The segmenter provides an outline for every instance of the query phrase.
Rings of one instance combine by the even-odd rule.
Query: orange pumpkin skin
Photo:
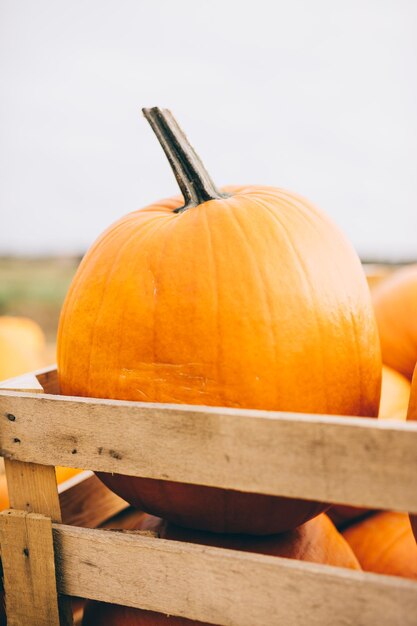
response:
[[[191,531],[173,525],[152,516],[140,517],[135,529],[150,530],[158,533],[161,538],[226,548],[326,564],[358,570],[360,566],[352,551],[326,515],[323,514],[292,531],[276,536],[261,537],[228,535],[219,535],[198,531]],[[103,626],[157,626],[165,624],[202,626],[203,623],[174,616],[170,617],[157,613],[97,602],[88,602],[84,615],[83,626],[92,626],[96,624]],[[129,523],[129,529],[133,528]]]
[[[411,380],[414,368],[417,361],[417,263],[401,269],[393,273],[374,288],[372,295],[376,318],[378,324],[383,362],[398,371]]]
[[[210,200],[178,214],[173,210],[181,206],[180,198],[168,199],[130,214],[109,228],[84,257],[63,306],[58,336],[58,371],[63,394],[155,402],[251,408],[273,410],[376,416],[379,402],[381,369],[377,331],[365,277],[355,252],[333,223],[305,199],[283,190],[265,187],[229,187],[230,197]],[[227,520],[227,511],[237,505],[224,490],[197,491],[194,487],[142,479],[102,477],[107,484],[133,504],[187,526],[222,532],[252,532],[268,534],[293,528],[325,508],[312,503],[275,500],[275,516],[270,518],[271,505],[259,513],[260,522],[252,526],[252,513],[260,501],[250,496],[236,496],[244,511],[237,526]]]
[[[410,396],[410,382],[403,376],[388,366],[383,365],[382,374],[382,382],[380,408],[378,418],[381,419],[392,419],[405,420],[407,416],[408,405]],[[340,505],[334,505],[328,512],[329,516],[339,529],[354,521],[372,513],[370,509]]]
[[[411,388],[410,381],[398,372],[384,364],[382,372],[382,381],[380,405],[378,419],[389,419],[406,420]]]
[[[417,367],[416,365],[414,372],[412,380],[411,391],[408,410],[407,417],[408,420],[417,420]],[[415,539],[417,543],[417,515],[410,515],[410,521]]]
[[[366,571],[417,579],[417,546],[412,533],[407,513],[383,512],[371,516],[366,519],[351,526],[342,533],[344,537],[351,547],[357,558],[362,568]]]

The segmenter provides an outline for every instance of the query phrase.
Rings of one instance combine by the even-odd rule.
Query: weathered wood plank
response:
[[[275,557],[240,552],[117,532],[84,529],[53,525],[58,586],[61,592],[129,606],[134,606],[226,626],[275,626],[283,624],[290,626],[340,625],[371,626],[415,626],[417,615],[417,583],[405,580]]]
[[[2,381],[0,383],[0,389],[5,390],[10,390],[22,392],[42,393],[45,391],[34,373],[28,373],[23,375]]]
[[[417,491],[414,487],[414,478],[417,474],[417,424],[359,418],[294,414],[218,408],[154,404],[0,392],[0,448],[3,456],[18,460],[60,465],[206,485],[251,492],[288,496],[377,508],[417,512]],[[17,418],[13,421],[6,419],[10,412]]]
[[[10,507],[14,509],[40,513],[49,517],[56,522],[61,522],[61,513],[56,481],[55,468],[49,465],[44,465],[11,460],[6,457],[5,464]]]
[[[51,365],[35,372],[36,377],[38,381],[44,389],[45,393],[50,394],[59,394],[59,386],[58,375],[56,365]]]
[[[59,393],[59,388],[58,375],[56,365],[51,365],[46,367],[15,377],[4,380],[0,382],[0,390],[12,390],[22,392],[41,392],[57,394]]]
[[[73,525],[81,527],[94,528],[103,523],[127,508],[130,505],[111,491],[90,471],[85,471],[71,478],[58,486],[59,497],[62,514],[62,519],[65,524]]]
[[[51,520],[46,517],[37,514],[8,510],[0,514],[0,535],[1,539],[7,621],[9,626],[55,626],[60,625],[55,570]]]
[[[54,465],[48,464],[28,463],[18,460],[14,460],[7,455],[4,461],[10,507],[28,513],[40,513],[55,522],[62,522],[61,512]],[[59,603],[60,625],[72,625],[72,611],[70,602],[67,598],[61,597]],[[37,378],[33,378],[34,398],[44,391]],[[4,422],[12,424],[16,421],[16,416],[10,412],[4,414]],[[18,387],[20,379],[11,379],[8,384],[13,383]],[[20,445],[20,440],[17,436],[12,440],[16,446]],[[27,384],[30,384],[29,375]],[[23,392],[19,392],[14,392],[18,395]]]

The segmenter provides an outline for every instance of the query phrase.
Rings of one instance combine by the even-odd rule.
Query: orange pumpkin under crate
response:
[[[1,391],[1,451],[5,459],[12,509],[1,514],[1,540],[7,608],[11,624],[72,624],[68,595],[145,609],[225,626],[295,624],[415,625],[417,616],[417,585],[414,581],[265,555],[162,539],[141,534],[102,530],[63,524],[53,465],[74,466],[85,469],[173,480],[237,490],[417,513],[417,496],[413,480],[417,470],[417,424],[333,416],[294,414],[194,406],[163,405],[59,396],[55,369],[24,380],[24,391]],[[11,388],[19,389],[19,381],[10,384]]]

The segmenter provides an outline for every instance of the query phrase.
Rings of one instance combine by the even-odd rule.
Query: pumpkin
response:
[[[414,370],[412,381],[410,398],[407,416],[407,420],[417,420],[417,365]],[[415,539],[417,540],[417,515],[410,515],[410,520]]]
[[[388,366],[383,365],[382,374],[382,378],[381,397],[379,413],[379,419],[392,419],[405,420],[407,416],[407,412],[410,394],[410,383],[406,378]],[[362,518],[373,511],[366,508],[354,507],[344,505],[334,505],[327,513],[338,528],[343,528],[349,523],[356,519]]]
[[[366,571],[417,579],[417,546],[412,533],[407,513],[383,512],[373,515],[351,526],[343,531],[343,535],[355,554],[362,568]]]
[[[322,514],[293,530],[279,535],[260,537],[237,535],[224,535],[184,529],[157,518],[139,514],[136,526],[128,525],[129,530],[137,529],[154,531],[162,538],[177,541],[182,541],[225,548],[326,564],[358,570],[360,566],[352,551],[326,515]],[[103,626],[138,626],[166,624],[181,625],[196,625],[203,626],[201,622],[178,617],[171,617],[153,612],[97,602],[88,602],[84,615],[83,626],[92,626],[96,624]],[[117,524],[118,528],[125,528],[124,524]]]
[[[43,351],[45,348],[45,338],[42,330],[36,322],[28,318],[22,317],[4,316],[0,316],[0,381],[29,372],[43,366]]]
[[[391,273],[389,277],[382,281],[373,291],[373,301],[379,332],[383,362],[404,375],[411,380],[414,368],[417,361],[417,263]]]
[[[63,306],[58,333],[58,370],[62,394],[142,401],[365,416],[378,415],[381,369],[378,336],[366,280],[357,255],[335,225],[313,205],[296,194],[270,187],[244,186],[218,191],[170,113],[156,108],[143,110],[167,155],[183,193],[185,204],[178,198],[163,200],[128,215],[111,226],[87,252],[76,274]],[[101,475],[103,482],[135,506],[185,526],[221,532],[275,533],[296,527],[326,508],[324,504],[242,493],[159,480]]]
[[[410,394],[410,383],[408,379],[388,366],[383,365],[382,377],[381,398],[378,418],[384,420],[389,419],[406,420]]]

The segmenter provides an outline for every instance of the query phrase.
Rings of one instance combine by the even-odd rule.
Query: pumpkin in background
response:
[[[366,571],[417,579],[417,546],[411,530],[409,519],[407,513],[382,512],[373,515],[351,526],[343,531],[343,535],[355,554],[362,568]]]
[[[366,279],[356,253],[335,225],[312,204],[294,193],[270,187],[240,186],[219,192],[169,112],[147,108],[145,114],[170,160],[185,200],[170,198],[129,214],[110,227],[87,252],[75,276],[63,306],[58,333],[58,372],[62,394],[142,401],[365,416],[377,416],[379,402],[381,370],[379,342]],[[324,504],[249,494],[158,480],[102,475],[103,482],[135,506],[185,526],[223,532],[274,533],[294,528],[325,509]]]
[[[391,419],[406,420],[411,388],[409,380],[398,372],[383,364],[382,381],[380,406],[378,419]]]
[[[4,510],[8,508],[9,508],[9,503],[7,487],[7,482],[5,473],[0,473],[0,511]]]
[[[281,535],[263,537],[224,535],[184,529],[154,517],[138,513],[138,522],[136,526],[128,524],[129,530],[137,529],[154,531],[162,538],[177,541],[181,541],[283,557],[353,569],[361,569],[352,551],[327,516],[323,514],[295,529]],[[86,606],[83,622],[83,626],[92,626],[98,624],[102,626],[157,626],[165,624],[194,626],[203,626],[203,623],[179,617],[169,617],[158,613],[103,603],[90,601]],[[122,523],[118,528],[125,528]]]
[[[409,400],[410,396],[410,382],[403,376],[388,366],[383,365],[382,374],[382,378],[381,397],[379,413],[379,419],[391,419],[406,420]],[[366,508],[353,507],[345,505],[334,505],[327,513],[338,528],[344,527],[349,523],[356,519],[362,518],[373,511]]]
[[[391,273],[388,277],[375,287],[372,294],[373,301],[379,332],[383,362],[402,374],[411,380],[414,368],[417,361],[417,263]]]
[[[417,365],[414,370],[411,387],[411,391],[407,417],[408,420],[412,420],[417,421]],[[410,520],[414,536],[417,542],[417,515],[410,515]]]
[[[43,352],[45,349],[45,338],[42,330],[38,324],[29,318],[8,316],[0,316],[0,381],[32,371],[44,365],[43,358]]]

